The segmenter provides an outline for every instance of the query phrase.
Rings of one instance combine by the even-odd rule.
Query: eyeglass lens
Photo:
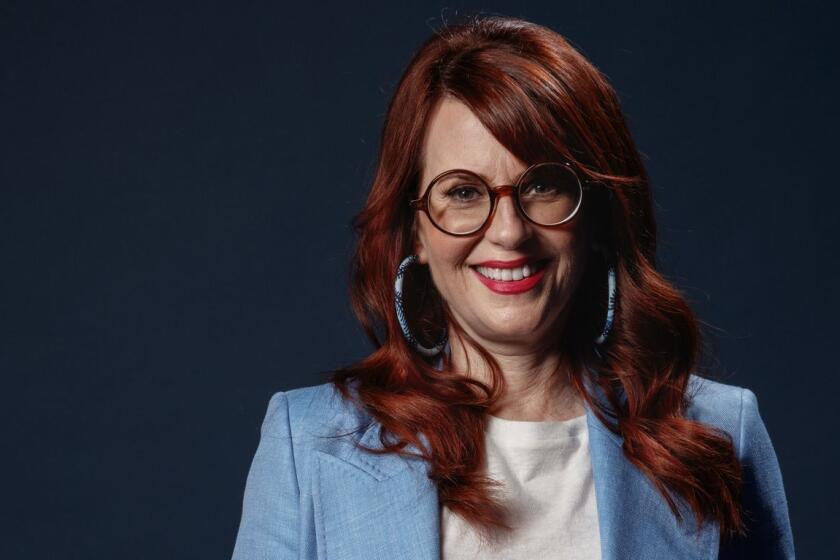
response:
[[[431,219],[442,229],[454,234],[464,234],[479,230],[488,218],[492,209],[491,195],[485,182],[473,173],[458,171],[443,175],[430,187],[429,198],[429,211]],[[519,192],[519,202],[521,209],[530,220],[542,225],[556,225],[568,219],[578,207],[581,195],[581,187],[576,175],[568,166],[558,163],[548,163],[531,168],[522,179]]]

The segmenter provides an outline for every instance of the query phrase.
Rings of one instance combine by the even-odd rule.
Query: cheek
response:
[[[567,250],[568,260],[566,273],[568,277],[568,281],[570,291],[576,291],[587,267],[589,257],[586,240],[583,236],[577,236],[570,244]]]
[[[457,303],[465,298],[469,289],[469,279],[467,275],[472,273],[467,264],[474,242],[452,237],[439,231],[439,235],[432,234],[427,237],[427,251],[429,271],[434,285],[444,299],[457,307]]]
[[[587,257],[586,242],[585,237],[571,232],[557,232],[556,236],[546,240],[551,247],[551,251],[557,259],[557,275],[555,282],[563,285],[567,288],[574,288],[585,269]]]
[[[453,268],[464,267],[474,243],[473,241],[462,239],[444,234],[432,226],[428,226],[423,233],[426,256],[432,269],[439,269],[439,272],[445,272]]]
[[[556,231],[546,232],[542,235],[540,240],[542,245],[551,253],[562,261],[575,261],[585,249],[586,245],[586,241],[585,236],[581,235],[576,229],[571,231]]]
[[[573,266],[580,266],[585,258],[586,254],[586,246],[584,236],[578,235],[572,235],[567,239],[565,240],[560,250],[566,259],[570,261]]]

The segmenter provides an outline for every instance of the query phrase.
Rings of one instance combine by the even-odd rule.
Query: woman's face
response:
[[[539,347],[550,343],[549,337],[556,336],[556,329],[563,320],[585,266],[586,244],[582,205],[574,218],[559,228],[549,229],[532,224],[519,214],[512,197],[500,197],[492,222],[480,233],[466,237],[453,237],[437,229],[424,212],[417,212],[418,223],[416,252],[420,262],[429,266],[433,282],[461,326],[480,342],[506,346]],[[456,168],[471,170],[486,179],[490,185],[513,184],[527,167],[496,140],[465,104],[451,97],[444,97],[433,110],[425,138],[425,152],[420,183],[422,196],[430,180],[442,172]],[[489,261],[502,261],[489,264],[493,271],[481,270],[495,279],[485,279],[478,268]],[[522,258],[528,264],[528,270],[522,270]],[[518,281],[523,273],[531,276]]]

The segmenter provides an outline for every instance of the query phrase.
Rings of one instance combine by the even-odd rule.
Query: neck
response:
[[[582,415],[585,411],[582,398],[577,394],[570,382],[571,367],[567,358],[555,345],[531,346],[510,345],[476,340],[498,362],[504,382],[504,389],[489,413],[497,417],[514,420],[535,421],[565,420]],[[488,365],[474,348],[456,336],[450,340],[452,366],[455,370],[490,386],[492,379],[492,373]]]

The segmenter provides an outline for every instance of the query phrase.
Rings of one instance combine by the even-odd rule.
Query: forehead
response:
[[[470,170],[477,173],[487,180],[493,182],[505,182],[514,180],[527,166],[506,149],[492,134],[466,105],[451,97],[445,97],[437,103],[430,116],[424,141],[421,181],[423,188],[432,178],[445,171],[457,168]]]

